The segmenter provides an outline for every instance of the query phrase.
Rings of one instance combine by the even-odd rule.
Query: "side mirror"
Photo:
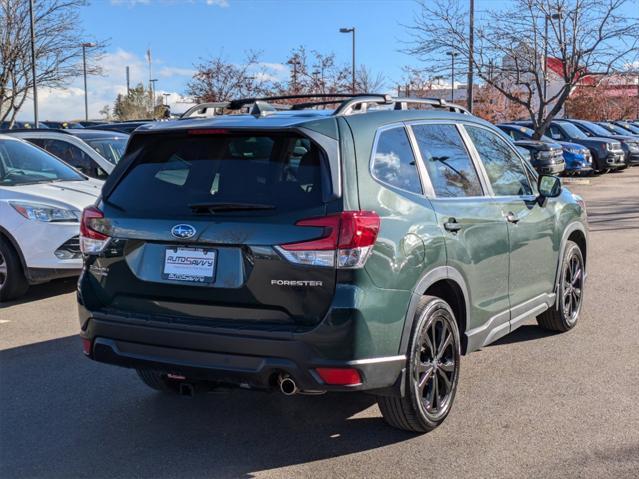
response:
[[[546,198],[553,198],[558,197],[561,193],[562,188],[560,179],[558,177],[549,175],[540,175],[538,179],[538,186],[540,205],[544,203]]]

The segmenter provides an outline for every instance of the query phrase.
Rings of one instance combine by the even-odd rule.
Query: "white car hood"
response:
[[[58,206],[66,207],[70,206],[80,211],[87,206],[94,204],[101,193],[103,182],[98,180],[90,179],[83,181],[68,181],[19,185],[8,187],[0,187],[0,197],[9,200],[20,200],[50,204]]]

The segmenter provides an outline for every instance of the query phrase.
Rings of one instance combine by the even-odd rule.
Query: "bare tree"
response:
[[[82,43],[89,41],[80,26],[79,10],[87,3],[83,0],[40,0],[35,3],[34,11],[36,43],[35,47],[36,81],[38,87],[63,87],[68,82],[82,74]],[[17,114],[33,89],[33,78],[31,72],[32,61],[30,43],[29,0],[0,0],[0,121],[14,122]],[[104,42],[94,42],[97,46],[86,51],[90,60],[95,59],[103,50]],[[87,71],[91,74],[98,74],[100,70],[94,61],[89,61]]]
[[[206,102],[225,101],[240,97],[263,96],[271,90],[271,82],[260,62],[260,54],[256,52],[248,52],[244,61],[239,64],[230,63],[221,56],[217,56],[201,62],[195,65],[196,72],[192,79],[187,86],[187,94],[199,102]]]
[[[364,93],[380,93],[386,86],[386,77],[381,73],[374,74],[372,70],[364,65],[361,65],[356,72],[356,91]]]
[[[593,72],[604,75],[623,69],[637,53],[639,46],[639,20],[621,12],[631,0],[512,0],[507,7],[485,11],[475,19],[475,37],[474,54],[470,60],[478,77],[504,95],[508,100],[525,108],[533,124],[537,138],[542,135],[551,121],[562,109],[571,92],[583,76]],[[446,52],[457,52],[459,65],[470,61],[466,5],[457,0],[418,0],[419,10],[407,31],[412,35],[405,51],[431,64],[424,68],[433,73],[447,70]],[[549,74],[545,58],[555,58],[558,88],[546,88]]]

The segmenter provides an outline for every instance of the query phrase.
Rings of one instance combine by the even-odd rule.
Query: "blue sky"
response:
[[[337,32],[340,27],[357,27],[356,53],[358,65],[365,64],[376,73],[383,73],[391,88],[403,77],[402,66],[419,64],[414,59],[401,52],[402,42],[410,38],[401,24],[410,24],[417,6],[413,0],[94,0],[80,12],[87,39],[108,40],[108,48],[101,62],[105,75],[98,77],[89,77],[89,117],[98,118],[100,109],[107,104],[112,105],[117,94],[126,91],[125,66],[131,66],[131,84],[149,81],[145,53],[150,47],[153,58],[153,77],[159,79],[156,86],[158,93],[171,93],[170,104],[180,99],[193,72],[193,65],[199,59],[221,54],[230,62],[241,62],[247,50],[262,51],[261,60],[270,66],[270,73],[279,78],[288,78],[288,69],[283,63],[293,48],[303,44],[308,50],[336,53],[338,63],[351,64],[351,36]],[[84,117],[82,82],[80,78],[64,89],[39,91],[41,119],[75,119]],[[476,10],[505,5],[505,0],[476,0]],[[32,106],[26,103],[18,119],[32,119]],[[639,3],[633,0],[625,9],[632,14],[633,7]]]
[[[401,23],[410,23],[416,4],[410,0],[94,0],[80,12],[87,39],[108,40],[108,47],[101,62],[104,72],[102,77],[88,77],[89,117],[98,118],[100,109],[107,104],[112,104],[117,94],[125,91],[125,65],[131,66],[131,84],[148,81],[148,69],[145,56],[148,47],[153,53],[153,77],[158,79],[156,86],[158,93],[171,93],[170,103],[178,101],[193,73],[193,66],[199,59],[221,54],[230,62],[241,62],[247,50],[262,51],[261,60],[271,67],[269,71],[276,77],[287,78],[289,74],[284,62],[293,48],[303,44],[308,50],[336,53],[338,62],[349,66],[351,59],[351,37],[338,31],[340,27],[357,27],[356,46],[357,65],[365,64],[375,72],[382,72],[387,79],[395,81],[402,78],[402,66],[414,63],[409,56],[400,52],[401,41],[407,37]],[[39,91],[40,118],[49,120],[83,118],[84,110],[82,83],[79,79],[64,89]],[[18,119],[32,119],[32,105],[25,104]]]

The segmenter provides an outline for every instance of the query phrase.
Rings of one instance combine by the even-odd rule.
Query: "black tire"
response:
[[[22,267],[18,254],[11,243],[0,235],[0,301],[6,301],[15,299],[25,294],[28,289],[29,285]]]
[[[167,379],[166,374],[161,372],[143,369],[136,369],[138,377],[150,388],[164,393],[177,393],[177,388],[173,385],[171,380]]]
[[[540,327],[548,330],[562,332],[568,331],[576,325],[583,304],[584,288],[584,262],[581,250],[577,244],[569,240],[566,245],[561,267],[559,284],[557,292],[558,298],[556,307],[551,307],[536,318]]]
[[[460,354],[460,343],[459,332],[453,311],[445,301],[437,297],[423,296],[417,308],[407,357],[406,389],[404,397],[394,397],[378,396],[378,405],[386,422],[393,427],[413,432],[422,433],[428,432],[436,428],[445,420],[453,403],[459,376]],[[440,397],[439,391],[441,386],[445,393]]]

